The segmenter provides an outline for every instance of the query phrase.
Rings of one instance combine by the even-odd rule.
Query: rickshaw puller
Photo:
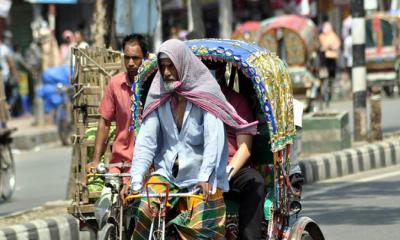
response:
[[[158,56],[159,71],[153,81],[148,94],[145,105],[142,124],[136,142],[136,146],[131,170],[132,190],[139,191],[142,187],[143,177],[153,162],[155,170],[148,182],[161,181],[169,182],[173,191],[179,191],[183,189],[192,189],[197,186],[201,187],[205,200],[183,199],[179,202],[180,212],[172,221],[182,239],[224,239],[225,209],[222,193],[228,191],[227,175],[225,170],[228,156],[227,144],[224,123],[230,127],[239,131],[248,131],[255,134],[257,123],[248,123],[239,117],[231,105],[227,102],[215,80],[206,67],[190,50],[184,43],[178,40],[170,40],[162,44]],[[146,199],[139,203],[133,239],[147,239],[150,227],[150,211]],[[169,203],[171,208],[178,203],[177,199],[170,199]],[[150,188],[150,191],[162,192],[163,189]]]
[[[123,41],[124,62],[126,71],[116,75],[111,78],[106,88],[98,110],[101,116],[99,122],[96,135],[94,152],[92,160],[86,167],[87,171],[90,171],[90,168],[96,167],[106,147],[110,128],[112,120],[116,122],[116,130],[115,139],[113,145],[111,158],[109,161],[109,167],[108,171],[112,173],[129,173],[134,146],[134,136],[133,131],[129,132],[128,129],[130,125],[130,98],[132,94],[131,85],[143,60],[148,57],[147,43],[142,35],[137,34],[133,34],[125,37]],[[123,187],[121,191],[121,197],[123,198],[128,194],[130,181],[129,177],[123,177]]]

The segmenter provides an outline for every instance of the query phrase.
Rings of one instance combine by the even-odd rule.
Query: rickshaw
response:
[[[400,17],[380,13],[378,14],[367,17],[366,24],[366,46],[365,53],[367,73],[367,81],[368,87],[377,86],[382,87],[387,96],[393,96],[395,89],[399,87],[399,39]]]
[[[215,62],[225,62],[232,82],[229,86],[248,98],[259,121],[258,132],[253,141],[252,162],[255,168],[261,173],[269,190],[264,205],[265,226],[263,239],[324,239],[323,235],[317,224],[311,218],[298,216],[301,208],[299,192],[293,189],[289,176],[291,146],[296,134],[293,119],[293,105],[292,86],[286,66],[276,55],[256,45],[236,40],[207,39],[189,40],[186,43],[193,53],[206,63]],[[154,58],[144,62],[140,69],[136,80],[132,85],[133,92],[131,105],[132,117],[132,129],[137,133],[140,128],[142,106],[144,106],[147,93],[157,69],[157,59]],[[237,239],[238,208],[243,207],[233,202],[225,201],[227,208],[226,239]],[[136,195],[131,195],[127,198],[139,197]]]
[[[305,101],[308,110],[312,110],[314,102],[318,96],[318,90],[320,85],[318,69],[318,56],[317,52],[319,46],[317,26],[309,19],[301,16],[293,15],[285,15],[267,19],[261,22],[256,35],[256,43],[260,46],[276,53],[280,58],[286,62],[291,80],[294,94],[299,100]]]
[[[238,40],[242,40],[248,42],[253,42],[255,41],[256,33],[259,27],[259,24],[261,24],[257,21],[248,21],[238,25],[232,35],[232,39]]]

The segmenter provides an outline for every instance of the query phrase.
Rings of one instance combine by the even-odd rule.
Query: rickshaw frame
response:
[[[367,87],[378,86],[382,87],[386,94],[390,96],[394,94],[394,89],[400,87],[400,50],[398,45],[400,42],[400,16],[392,15],[380,12],[366,17],[366,39],[373,38],[373,36],[368,34],[370,31],[373,35],[374,21],[379,19],[379,29],[382,39],[376,39],[383,42],[381,46],[374,42],[372,47],[367,45],[368,41],[367,40],[365,50],[367,73]],[[384,34],[392,34],[392,40],[390,44],[384,44]],[[390,33],[386,32],[381,28],[383,22],[389,24],[391,32]],[[371,29],[368,29],[368,25],[371,25]],[[381,66],[378,64],[384,64]]]
[[[296,135],[293,119],[293,100],[291,82],[287,68],[283,62],[274,54],[256,45],[241,41],[216,39],[199,39],[185,42],[193,53],[202,60],[213,61],[221,61],[229,63],[241,70],[246,77],[251,80],[259,104],[268,127],[270,136],[270,149],[273,153],[273,179],[272,201],[269,207],[268,239],[300,239],[305,232],[315,239],[324,239],[321,231],[314,221],[306,217],[296,218],[295,224],[291,226],[290,204],[289,200],[291,189],[290,182],[286,180],[290,164],[289,158],[291,145]],[[144,62],[139,70],[138,76],[132,86],[133,95],[131,100],[132,122],[131,130],[138,132],[140,128],[141,119],[142,101],[146,98],[142,95],[144,83],[157,71],[157,59],[153,58]]]

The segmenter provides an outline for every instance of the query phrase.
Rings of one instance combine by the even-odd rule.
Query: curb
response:
[[[13,137],[12,148],[18,149],[21,150],[29,150],[39,145],[51,143],[59,141],[59,137],[56,129],[44,129],[31,134],[15,134],[11,137]]]
[[[0,229],[0,240],[10,240],[23,239],[38,240],[36,239],[45,240],[94,240],[97,238],[93,232],[85,231],[79,231],[79,224],[78,220],[74,217],[70,215],[63,215],[63,216],[52,218],[35,220],[24,224],[20,224],[14,225]]]
[[[400,141],[399,137],[394,139],[385,140],[371,144],[367,144],[361,147],[353,148],[339,151],[305,158],[300,160],[299,163],[305,179],[305,183],[311,183],[332,178],[339,177],[365,171],[389,166],[397,164],[400,164]]]

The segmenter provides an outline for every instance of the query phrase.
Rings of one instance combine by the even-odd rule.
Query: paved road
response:
[[[17,182],[16,191],[12,199],[8,202],[0,202],[0,216],[8,215],[8,214],[29,209],[40,206],[49,201],[64,200],[66,196],[66,190],[72,151],[70,147],[54,147],[52,148],[48,148],[37,151],[33,151],[23,152],[19,154],[14,154],[16,165]]]
[[[386,133],[394,131],[400,131],[400,98],[396,97],[397,98],[382,98],[381,106],[382,110],[382,132]],[[334,111],[338,110],[343,111],[348,111],[350,117],[349,121],[351,130],[353,133],[353,112],[352,101],[347,100],[343,101],[336,101],[331,104],[329,111]]]
[[[376,240],[385,239],[400,239],[400,165],[388,168],[372,171],[358,175],[305,186],[303,193],[303,214],[310,217],[318,222],[324,234],[326,239],[332,240],[347,239],[357,240],[372,239]]]

